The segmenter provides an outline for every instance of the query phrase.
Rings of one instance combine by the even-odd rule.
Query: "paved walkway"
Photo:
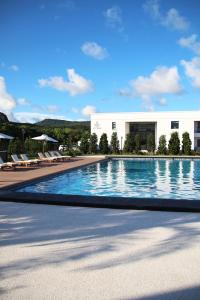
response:
[[[58,300],[120,300],[200,300],[200,214],[192,213],[137,211],[51,206],[0,202],[0,228],[1,232],[0,245],[0,266],[1,272],[0,279],[0,299],[5,300]]]
[[[11,185],[20,183],[31,180],[48,175],[55,174],[73,168],[100,161],[105,158],[101,157],[82,157],[80,158],[72,158],[71,160],[63,162],[51,163],[42,163],[37,167],[17,167],[16,170],[0,171],[0,188],[9,188]]]

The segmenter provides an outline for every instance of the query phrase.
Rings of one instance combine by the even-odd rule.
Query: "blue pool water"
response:
[[[200,200],[200,160],[167,160],[157,159],[159,160],[141,159],[137,160],[133,159],[115,159],[95,164],[59,175],[22,188],[17,191],[22,192],[48,193],[61,194],[91,195],[104,196],[118,196],[123,197],[152,198],[190,199]]]

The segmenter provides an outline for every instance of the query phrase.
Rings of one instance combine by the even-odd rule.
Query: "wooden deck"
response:
[[[72,169],[77,167],[82,166],[93,163],[98,162],[104,159],[104,157],[83,157],[79,158],[72,158],[71,160],[62,162],[50,163],[42,162],[39,166],[29,167],[18,167],[14,170],[8,170],[0,171],[0,189],[3,188],[9,189],[12,185],[19,184],[24,182],[29,181],[49,175],[50,175],[62,172],[66,170]]]

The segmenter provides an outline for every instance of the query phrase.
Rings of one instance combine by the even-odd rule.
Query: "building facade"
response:
[[[112,134],[113,132],[117,132],[118,137],[120,144],[120,149],[123,149],[125,139],[127,134],[131,132],[134,136],[136,133],[140,133],[141,139],[142,149],[145,150],[146,146],[147,137],[150,133],[154,135],[156,148],[157,148],[159,143],[159,139],[161,135],[166,135],[167,145],[170,138],[172,132],[178,131],[179,137],[182,142],[182,135],[184,132],[188,132],[190,136],[192,143],[192,149],[196,150],[200,150],[200,111],[172,111],[170,112],[139,112],[117,113],[96,113],[91,115],[91,133],[96,133],[99,141],[102,134],[105,133],[107,134],[109,143],[110,143]]]

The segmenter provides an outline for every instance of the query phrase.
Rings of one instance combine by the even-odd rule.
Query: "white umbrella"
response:
[[[13,139],[13,137],[2,133],[0,133],[0,139]]]
[[[43,135],[37,137],[31,138],[35,140],[47,141],[54,142],[58,142],[58,141],[52,138],[45,134],[41,134]]]
[[[32,138],[32,139],[40,141],[43,141],[43,151],[44,153],[44,148],[45,142],[49,142],[47,141],[52,142],[58,142],[58,141],[52,138],[45,134],[41,134],[43,135],[36,137]]]
[[[6,139],[10,140],[14,138],[13,137],[2,133],[0,133],[0,141],[2,139]],[[3,156],[3,152],[5,156],[4,157],[5,160],[7,157],[7,150],[3,151],[0,151],[0,152]]]

